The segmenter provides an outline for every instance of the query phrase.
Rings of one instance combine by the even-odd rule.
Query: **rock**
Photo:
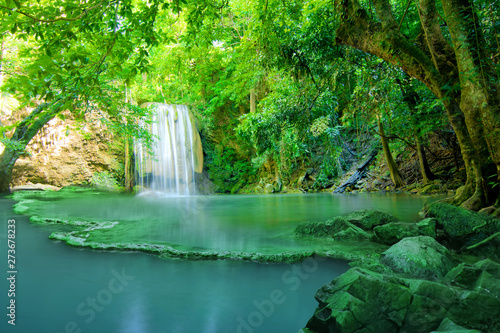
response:
[[[29,184],[15,186],[10,189],[11,192],[22,191],[58,191],[62,188],[55,186],[43,184],[37,184],[27,183]]]
[[[264,194],[272,194],[274,192],[274,188],[272,184],[266,184],[264,188]]]
[[[429,184],[425,186],[420,190],[420,194],[424,195],[428,195],[437,193],[441,190],[441,186],[437,184]]]
[[[416,223],[418,232],[419,232],[419,235],[433,237],[431,238],[436,238],[436,220],[431,218],[426,218]]]
[[[411,276],[410,278],[397,276],[389,273],[377,273],[365,268],[356,267],[351,269],[320,289],[315,296],[319,305],[303,332],[321,333],[326,332],[406,332],[417,333],[440,332],[470,333],[483,332],[498,332],[500,328],[500,291],[488,289],[484,286],[478,288],[478,282],[487,275],[488,285],[500,285],[500,276],[498,272],[500,265],[490,260],[486,260],[472,265],[463,264],[457,267],[452,275],[457,276],[462,272],[470,277],[467,284],[455,284],[446,279],[442,281],[431,281]],[[418,237],[420,243],[436,247],[431,237]],[[469,275],[471,271],[477,272]]]
[[[444,236],[447,246],[458,249],[475,244],[485,239],[496,232],[500,231],[500,222],[495,218],[482,214],[470,211],[459,207],[444,203],[437,202],[430,205],[425,216],[435,218],[437,222],[437,228],[443,231]],[[494,244],[490,242],[489,245]]]
[[[345,219],[349,222],[359,227],[364,230],[372,230],[376,226],[386,224],[392,222],[396,222],[397,220],[395,217],[388,213],[378,210],[368,209],[352,212],[342,216]]]
[[[474,330],[469,330],[465,328],[462,326],[456,324],[448,318],[445,318],[441,323],[437,330],[438,331],[433,331],[430,333],[440,333],[444,332],[453,333],[481,333],[480,331]]]
[[[374,231],[378,241],[384,244],[391,245],[396,243],[404,238],[408,237],[423,236],[428,236],[434,238],[436,237],[436,223],[434,219],[429,218],[416,223],[392,222],[387,224],[375,227]]]
[[[420,278],[432,280],[442,279],[455,265],[448,250],[434,239],[427,236],[418,236],[404,239],[394,245],[386,251],[381,254],[381,262],[391,268],[394,272],[402,274],[407,277]]]
[[[344,217],[337,217],[323,222],[308,222],[299,224],[295,230],[295,234],[301,236],[326,237],[332,237],[337,240],[354,240],[369,239],[370,235],[360,228],[346,221]]]
[[[397,222],[392,222],[387,224],[375,227],[374,231],[378,241],[384,244],[391,245],[396,243],[406,237],[413,237],[419,235],[416,224],[415,223]]]
[[[460,237],[472,234],[474,232],[474,228],[481,226],[485,222],[483,218],[477,214],[462,208],[448,204],[438,202],[430,205],[426,214],[427,217],[434,217],[438,222],[438,226],[442,228],[446,234],[452,237]]]

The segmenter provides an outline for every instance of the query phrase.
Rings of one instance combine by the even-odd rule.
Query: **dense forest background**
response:
[[[500,0],[395,1],[391,0],[296,1],[250,0],[207,1],[203,0],[161,1],[112,0],[94,1],[2,1],[0,7],[2,20],[0,69],[2,126],[0,140],[4,147],[0,160],[0,191],[8,190],[16,160],[25,153],[25,146],[47,122],[55,117],[72,120],[84,126],[88,119],[100,119],[121,143],[122,150],[129,152],[133,140],[154,141],[138,124],[148,119],[149,111],[138,107],[146,101],[188,105],[198,118],[205,155],[205,173],[219,193],[259,193],[334,190],[364,161],[375,156],[365,180],[354,183],[346,189],[363,191],[403,189],[431,193],[438,190],[455,190],[454,203],[476,210],[499,203],[500,145],[500,119],[498,81],[500,69]],[[127,153],[119,168],[109,175],[122,185],[130,187],[131,154]]]

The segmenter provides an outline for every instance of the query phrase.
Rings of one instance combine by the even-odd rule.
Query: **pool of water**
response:
[[[119,221],[115,227],[91,232],[95,242],[166,244],[191,249],[221,251],[238,251],[270,253],[305,248],[309,248],[310,244],[297,241],[293,235],[293,230],[299,223],[309,221],[321,221],[359,209],[374,208],[389,212],[404,221],[412,221],[418,219],[418,212],[428,199],[410,194],[381,194],[343,195],[317,194],[313,195],[225,196],[165,197],[157,196],[142,196],[138,197],[103,194],[97,192],[38,202],[42,204],[27,204],[30,208],[27,214],[53,218],[93,221]]]
[[[36,225],[29,222],[27,216],[17,215],[11,210],[12,199],[0,199],[0,245],[3,261],[7,262],[7,221],[14,218],[16,229],[16,326],[7,324],[8,289],[7,270],[3,262],[0,289],[2,309],[0,332],[108,332],[160,333],[181,332],[205,333],[236,332],[296,332],[306,324],[317,305],[313,295],[319,288],[347,270],[348,266],[345,262],[321,258],[309,258],[297,264],[261,264],[237,261],[192,261],[160,258],[142,253],[97,251],[71,247],[61,242],[49,240],[48,236],[55,230],[64,230],[68,226]],[[247,249],[263,248],[279,239],[287,247],[294,247],[293,237],[283,237],[297,224],[304,221],[318,221],[361,208],[376,208],[388,211],[404,220],[416,219],[425,199],[413,196],[363,196],[300,195],[288,196],[230,196],[183,198],[137,197],[110,195],[83,195],[81,196],[46,200],[43,205],[34,207],[27,213],[62,218],[108,220],[116,220],[125,225],[135,225],[126,232],[110,229],[111,236],[124,240],[165,241],[216,249]]]

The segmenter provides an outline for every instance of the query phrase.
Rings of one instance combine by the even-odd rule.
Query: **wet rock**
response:
[[[437,184],[429,184],[425,186],[420,190],[420,194],[425,195],[435,194],[439,192],[441,190],[441,186]]]
[[[382,263],[393,269],[394,272],[400,273],[408,277],[429,279],[434,280],[443,278],[455,265],[452,259],[450,252],[433,238],[426,236],[418,236],[404,239],[394,245],[386,251],[382,253],[381,258]]]
[[[347,221],[359,227],[364,230],[372,230],[376,226],[386,224],[392,222],[396,222],[397,220],[395,217],[388,213],[378,210],[370,209],[366,209],[349,213],[343,216]]]
[[[15,186],[10,189],[11,192],[24,191],[57,191],[61,189],[61,187],[43,184],[33,184],[29,182],[27,183],[28,184]]]
[[[464,209],[459,207],[444,203],[437,202],[430,205],[425,216],[434,218],[437,222],[437,228],[442,231],[443,236],[439,240],[452,248],[459,249],[479,243],[500,230],[500,220],[489,216]],[[499,249],[494,242],[489,242],[488,245],[493,247],[489,252],[494,252]]]
[[[481,333],[480,331],[476,330],[471,330],[467,329],[462,326],[458,325],[452,321],[448,318],[444,318],[437,330],[435,331],[430,332],[433,333],[442,333],[446,332],[451,333]]]
[[[391,245],[396,243],[406,237],[425,236],[436,237],[436,224],[435,220],[429,218],[416,223],[397,222],[393,222],[383,225],[374,227],[374,231],[378,241],[384,244]]]
[[[344,217],[335,217],[335,218],[322,222],[312,222],[302,223],[297,226],[294,233],[299,236],[327,237],[331,237],[337,240],[354,240],[369,239],[371,236],[363,230],[347,221]]]
[[[316,295],[318,307],[302,333],[342,332],[408,332],[417,333],[440,332],[500,332],[500,290],[494,286],[500,286],[500,264],[489,260],[483,260],[473,265],[462,264],[454,268],[446,250],[430,237],[416,237],[405,239],[390,248],[376,266],[378,273],[366,268],[355,267],[321,288]],[[383,264],[387,268],[379,268]]]

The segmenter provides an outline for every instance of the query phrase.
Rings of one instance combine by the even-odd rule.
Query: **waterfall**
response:
[[[195,170],[197,166],[195,149],[197,144],[201,145],[198,134],[194,126],[188,108],[184,105],[170,105],[154,103],[153,121],[149,128],[154,137],[152,147],[149,148],[141,142],[135,142],[136,178],[136,184],[140,186],[140,192],[151,191],[160,192],[167,195],[182,196],[195,194]]]

